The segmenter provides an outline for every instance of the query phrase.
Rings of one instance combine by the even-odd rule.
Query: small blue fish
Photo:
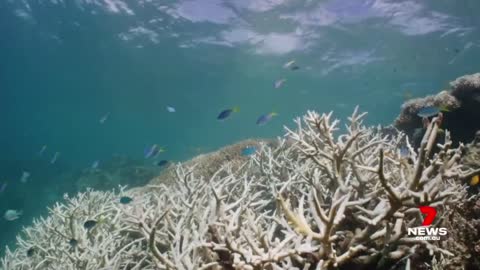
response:
[[[274,116],[278,115],[277,113],[273,112],[271,112],[271,113],[263,115],[262,115],[257,119],[256,124],[260,126],[262,126],[268,123]]]
[[[99,160],[95,160],[97,161],[94,161],[91,167],[92,170],[96,170],[99,166]]]
[[[123,204],[128,204],[134,200],[130,197],[126,196],[122,196],[120,199],[120,203]]]
[[[93,220],[87,220],[84,224],[84,228],[88,230],[92,229],[97,223],[97,221]]]
[[[146,148],[144,152],[145,153],[145,157],[146,159],[150,158],[155,157],[160,153],[165,152],[165,149],[163,147],[159,147],[157,144],[153,144],[150,148]]]
[[[51,164],[55,164],[60,154],[59,152],[56,152],[52,158],[50,162]]]
[[[38,153],[39,156],[42,156],[45,151],[46,151],[47,147],[47,145],[43,145],[39,152]]]
[[[174,107],[168,106],[166,108],[168,112],[172,113],[176,112],[176,109]]]
[[[168,164],[170,162],[167,160],[161,160],[157,162],[155,162],[156,167],[157,166],[162,167]]]
[[[255,146],[250,146],[243,148],[241,152],[241,155],[244,156],[248,156],[252,155],[256,153],[257,149]]]
[[[440,109],[438,107],[434,106],[429,106],[427,107],[421,108],[417,113],[418,116],[422,118],[426,118],[434,116],[440,113]]]
[[[8,221],[13,221],[19,218],[23,213],[23,211],[19,210],[10,209],[6,211],[4,215],[4,219],[6,219]]]
[[[5,182],[1,184],[0,187],[0,193],[3,193],[5,190],[8,184],[6,183],[8,182]]]
[[[145,156],[144,157],[148,159],[149,158],[153,156],[156,152],[158,147],[158,145],[154,144],[150,147],[146,147],[144,152]]]
[[[286,81],[286,79],[280,79],[274,82],[274,88],[277,89],[281,87],[282,87],[282,86]]]
[[[103,117],[100,118],[99,123],[101,124],[105,123],[108,119],[110,114],[110,112],[106,113]]]
[[[295,60],[292,60],[288,62],[283,65],[283,68],[286,69],[291,68],[291,66],[295,64]]]
[[[20,180],[21,183],[26,183],[28,180],[30,176],[30,173],[26,171],[23,171]]]
[[[220,121],[227,119],[232,113],[239,112],[239,107],[235,107],[233,108],[224,110],[218,114],[220,115],[217,116],[217,120],[221,120]]]
[[[410,152],[408,148],[409,147],[403,146],[401,147],[400,147],[399,151],[401,158],[408,158],[410,156]]]

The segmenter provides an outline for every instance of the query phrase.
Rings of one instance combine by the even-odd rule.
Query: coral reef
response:
[[[226,162],[222,159],[215,172],[188,165],[177,165],[165,183],[156,182],[143,189],[139,188],[119,193],[87,191],[56,205],[48,218],[35,221],[34,226],[24,229],[24,236],[18,238],[18,248],[13,251],[8,250],[2,261],[3,270],[18,269],[249,269],[392,269],[398,268],[416,269],[415,265],[427,263],[440,270],[462,262],[455,262],[462,251],[438,241],[421,240],[407,235],[407,228],[419,226],[423,218],[418,206],[434,206],[440,214],[433,226],[443,226],[453,214],[456,205],[466,200],[466,190],[459,180],[479,172],[462,167],[459,163],[464,145],[453,149],[449,131],[444,132],[444,144],[437,145],[440,150],[433,155],[432,150],[439,135],[438,120],[431,120],[417,152],[403,136],[384,136],[376,129],[365,127],[362,123],[365,114],[355,111],[349,119],[346,132],[337,136],[339,121],[332,119],[332,115],[309,112],[301,119],[296,120],[296,130],[287,129],[286,137],[273,144],[263,143],[255,155],[238,163]],[[401,154],[400,147],[403,140],[408,148],[408,158]],[[124,204],[118,198],[127,195],[134,199]]]
[[[162,169],[152,164],[145,164],[145,161],[131,159],[126,156],[118,155],[112,157],[112,159],[103,162],[99,168],[95,169],[88,168],[74,175],[76,179],[76,190],[84,190],[87,188],[93,188],[97,190],[109,190],[120,185],[127,185],[131,187],[138,186],[142,186],[148,183],[149,181],[160,173]],[[73,181],[68,181],[66,182],[70,183]]]
[[[7,248],[6,255],[2,260],[3,270],[13,269],[119,269],[117,264],[120,260],[128,262],[141,261],[136,255],[143,250],[141,243],[133,241],[128,237],[128,231],[125,227],[123,220],[122,210],[116,199],[116,195],[112,192],[102,192],[89,190],[85,193],[81,193],[72,198],[65,196],[65,204],[56,203],[54,207],[49,210],[50,215],[46,218],[41,218],[33,221],[33,226],[25,228],[23,232],[24,237],[17,237],[17,249],[13,252]],[[97,225],[91,229],[86,229],[83,223],[88,220],[98,220]]]
[[[423,129],[422,119],[416,115],[421,108],[431,106],[444,107],[449,111],[444,114],[442,128],[452,131],[451,132],[451,137],[455,145],[459,142],[469,143],[474,137],[476,131],[480,129],[480,100],[480,73],[470,75],[466,75],[458,78],[450,83],[451,89],[442,91],[436,95],[410,100],[403,104],[401,112],[395,121],[395,126],[412,138],[417,137],[419,142],[422,136],[413,136]]]
[[[248,156],[242,156],[242,150],[246,147],[253,147],[260,148],[261,144],[266,144],[272,146],[276,145],[276,141],[263,139],[248,139],[222,148],[216,151],[209,153],[199,155],[188,161],[184,162],[184,166],[190,167],[195,166],[195,170],[196,174],[208,179],[213,175],[221,168],[223,164],[228,163],[231,165],[234,170],[241,167],[248,159]],[[150,180],[150,184],[154,184],[163,183],[171,182],[172,179],[175,179],[176,173],[175,166],[167,167],[160,175]]]

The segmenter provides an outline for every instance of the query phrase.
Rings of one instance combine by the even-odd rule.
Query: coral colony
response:
[[[383,135],[381,130],[364,126],[362,122],[366,113],[359,113],[356,108],[348,123],[346,132],[338,136],[340,121],[332,119],[332,114],[318,114],[310,111],[301,119],[296,119],[296,129],[288,129],[285,137],[275,146],[263,145],[236,171],[228,162],[212,176],[206,179],[195,173],[195,167],[176,166],[176,181],[172,184],[151,185],[147,188],[106,192],[89,190],[74,197],[65,196],[65,202],[56,204],[50,211],[50,216],[36,220],[32,226],[24,229],[23,236],[17,238],[17,248],[13,251],[7,249],[1,263],[4,270],[17,269],[203,269],[391,269],[395,264],[410,270],[412,254],[422,251],[431,256],[427,263],[434,269],[442,269],[455,254],[456,250],[441,245],[442,241],[429,241],[408,234],[411,228],[421,227],[424,218],[419,207],[430,206],[438,213],[429,227],[440,227],[443,218],[453,211],[454,205],[467,196],[460,180],[478,173],[459,165],[463,145],[453,149],[449,131],[439,133],[438,120],[430,121],[417,151],[403,134]]]

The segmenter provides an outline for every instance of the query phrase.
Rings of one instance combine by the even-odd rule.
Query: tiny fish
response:
[[[244,156],[249,156],[255,154],[257,150],[255,146],[249,146],[244,148],[243,148],[241,152],[241,155]]]
[[[23,213],[23,211],[19,211],[11,209],[10,209],[6,211],[4,215],[4,219],[6,219],[8,221],[12,221],[18,219]]]
[[[59,152],[56,152],[50,162],[51,164],[55,164],[60,154]]]
[[[0,193],[3,193],[5,190],[8,184],[6,183],[8,182],[5,182],[1,184],[0,187]]]
[[[473,176],[470,180],[470,185],[473,186],[477,185],[480,181],[480,176],[478,175]]]
[[[34,247],[30,247],[27,251],[26,255],[28,256],[26,257],[32,257],[35,253],[35,249]]]
[[[288,68],[295,64],[295,60],[292,60],[288,62],[283,65],[284,70],[285,69],[289,69]]]
[[[74,248],[78,245],[78,241],[75,239],[73,238],[69,240],[69,245],[73,248]]]
[[[122,196],[120,199],[120,203],[123,204],[128,204],[134,200],[130,197],[126,196]]]
[[[260,126],[267,124],[274,116],[278,115],[277,113],[273,112],[271,112],[271,113],[263,115],[262,115],[257,119],[256,124]]]
[[[438,107],[434,106],[429,106],[427,107],[421,108],[417,113],[418,116],[424,118],[426,118],[434,116],[440,113],[440,109]]]
[[[450,108],[446,107],[448,106],[442,105],[438,107],[441,112],[451,112]]]
[[[157,166],[162,167],[168,164],[170,162],[167,160],[161,160],[157,162],[155,162],[156,167]]]
[[[274,88],[277,89],[281,87],[282,87],[282,86],[286,81],[286,79],[280,79],[274,82]]]
[[[156,157],[159,153],[165,152],[165,149],[163,147],[159,147],[157,144],[153,144],[150,148],[146,148],[145,151],[145,158],[147,158],[147,159],[152,157]]]
[[[29,177],[30,177],[30,173],[25,171],[23,171],[20,180],[21,183],[25,183],[27,182]]]
[[[176,109],[174,107],[168,106],[167,105],[166,110],[171,113],[172,113],[176,112]]]
[[[294,65],[290,67],[290,70],[295,71],[300,69],[301,68],[297,65]]]
[[[217,120],[221,120],[220,121],[227,119],[232,113],[239,112],[239,107],[235,107],[233,108],[224,110],[218,114],[220,115],[217,116]]]
[[[401,157],[404,158],[408,158],[410,154],[409,150],[406,146],[402,146],[401,148],[400,146],[399,152]]]
[[[92,170],[96,170],[98,168],[99,164],[99,160],[95,160],[97,161],[94,161],[91,167]]]
[[[97,223],[97,221],[93,220],[87,220],[84,224],[84,228],[88,230],[92,229]]]
[[[39,152],[38,153],[39,156],[42,156],[45,151],[46,151],[47,147],[47,145],[43,145]]]
[[[100,118],[99,123],[101,124],[105,123],[108,119],[110,114],[110,112],[107,113],[103,116]]]

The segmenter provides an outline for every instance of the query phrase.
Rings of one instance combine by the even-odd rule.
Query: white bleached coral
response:
[[[386,137],[362,124],[363,115],[355,110],[343,135],[336,136],[339,122],[332,119],[332,115],[309,112],[301,119],[296,119],[296,130],[287,129],[287,135],[274,147],[264,145],[254,156],[239,168],[226,164],[208,179],[195,174],[195,167],[177,166],[175,183],[149,186],[148,192],[138,189],[128,191],[134,200],[128,205],[119,204],[117,194],[88,191],[55,206],[51,211],[50,217],[36,221],[33,226],[25,229],[25,237],[18,238],[18,249],[8,252],[2,260],[4,269],[247,269],[332,269],[350,265],[367,265],[381,267],[406,257],[419,248],[425,248],[435,255],[451,256],[454,251],[445,249],[432,242],[410,239],[406,234],[407,228],[420,225],[423,218],[418,209],[422,205],[436,206],[441,216],[446,214],[452,205],[465,197],[465,191],[457,180],[472,172],[462,171],[458,164],[463,146],[452,150],[449,133],[445,131],[445,143],[439,146],[440,152],[432,154],[439,128],[435,119],[431,122],[417,152],[409,146],[409,157],[405,158],[399,150],[405,139],[402,135]],[[81,226],[88,219],[97,220],[97,226],[88,231]],[[72,248],[69,244],[70,237],[78,240],[78,247]],[[28,257],[28,250],[34,246],[36,253]]]

